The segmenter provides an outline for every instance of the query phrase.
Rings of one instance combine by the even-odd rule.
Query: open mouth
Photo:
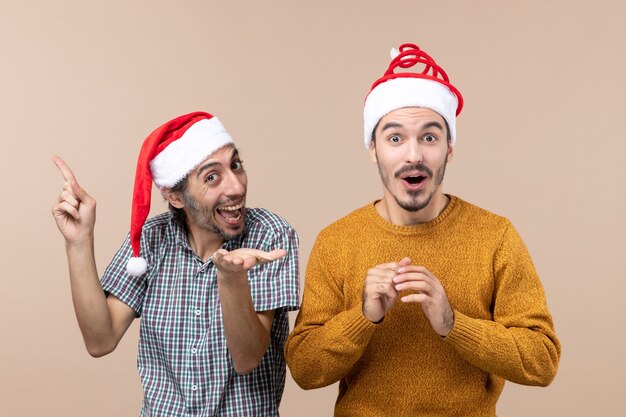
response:
[[[236,205],[227,205],[216,208],[216,212],[223,220],[225,222],[230,225],[237,225],[243,220],[244,202]]]
[[[418,176],[409,176],[402,178],[404,181],[411,185],[416,185],[420,184],[424,181],[426,180],[426,176],[420,175],[416,175]]]
[[[425,183],[427,179],[426,175],[419,173],[412,173],[406,174],[401,176],[400,178],[404,183],[407,188],[412,189],[418,189],[422,187]]]

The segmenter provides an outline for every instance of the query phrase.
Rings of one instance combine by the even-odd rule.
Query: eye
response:
[[[206,176],[208,177],[205,178],[205,182],[215,182],[218,178],[217,174],[216,173],[212,173]]]
[[[428,134],[424,136],[423,140],[426,142],[435,142],[437,141],[437,137],[435,135],[431,134]]]
[[[235,170],[239,170],[243,169],[243,161],[239,160],[237,160],[233,162],[231,166],[231,169],[237,171]]]
[[[397,143],[401,142],[401,137],[398,135],[391,135],[388,140],[392,143]]]

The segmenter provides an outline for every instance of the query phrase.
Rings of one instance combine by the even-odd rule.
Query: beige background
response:
[[[623,1],[327,1],[83,1],[0,1],[0,111],[2,123],[1,175],[4,179],[0,248],[3,270],[0,310],[3,337],[0,346],[0,416],[136,416],[140,407],[141,389],[136,371],[137,321],[114,354],[96,361],[87,355],[73,315],[63,244],[49,211],[61,187],[61,178],[49,158],[57,153],[66,159],[86,189],[98,200],[97,262],[101,272],[128,231],[135,160],[143,138],[158,125],[176,115],[202,108],[219,116],[237,140],[250,175],[249,204],[278,211],[300,231],[303,268],[317,232],[328,223],[382,194],[377,174],[361,144],[363,99],[371,83],[386,69],[389,48],[407,41],[418,43],[444,67],[467,100],[459,121],[456,157],[446,175],[446,191],[510,218],[524,237],[543,280],[563,348],[560,372],[552,385],[544,389],[507,384],[498,408],[500,416],[624,416],[626,412],[624,393],[625,358],[626,221],[624,117],[626,8]],[[288,379],[281,409],[284,416],[330,416],[337,387],[305,392]],[[155,194],[154,214],[166,208]]]

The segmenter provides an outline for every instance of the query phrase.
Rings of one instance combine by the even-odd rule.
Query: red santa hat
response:
[[[446,120],[450,133],[451,141],[454,145],[456,138],[456,118],[461,112],[463,105],[463,99],[461,93],[451,84],[445,71],[426,53],[416,45],[407,43],[400,46],[399,50],[391,49],[391,56],[392,60],[385,74],[374,83],[365,101],[364,110],[364,142],[367,149],[370,145],[374,129],[381,118],[392,111],[403,107],[419,107],[428,108],[438,113]],[[399,68],[410,68],[418,64],[425,66],[420,72],[393,72]]]
[[[228,144],[233,144],[233,140],[217,117],[205,112],[193,112],[176,118],[164,124],[155,130],[145,139],[138,158],[134,188],[130,232],[130,240],[134,256],[127,262],[127,271],[132,276],[142,276],[147,269],[147,261],[140,256],[140,239],[143,226],[150,210],[152,181],[159,188],[172,188],[192,171],[203,161],[213,153]]]

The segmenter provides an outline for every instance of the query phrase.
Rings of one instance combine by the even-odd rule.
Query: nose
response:
[[[241,197],[246,193],[246,180],[247,178],[245,173],[238,174],[234,172],[229,170],[226,175],[223,182],[224,187],[224,194],[232,198]]]
[[[409,163],[421,163],[423,160],[422,148],[421,147],[418,140],[415,138],[413,138],[407,142],[407,150],[406,161]]]

